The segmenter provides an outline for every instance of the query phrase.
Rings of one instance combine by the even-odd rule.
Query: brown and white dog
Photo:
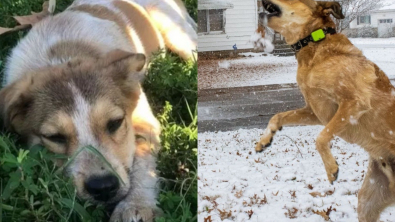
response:
[[[111,216],[111,221],[153,221],[156,208],[157,187],[156,166],[154,154],[159,148],[160,125],[152,113],[145,95],[140,86],[148,60],[152,53],[166,46],[185,59],[193,59],[197,43],[196,24],[189,16],[181,0],[76,0],[67,10],[55,16],[50,16],[37,23],[28,34],[13,50],[6,65],[5,86],[0,92],[0,118],[7,129],[15,132],[26,138],[30,144],[42,144],[54,153],[72,155],[84,147],[92,146],[101,152],[123,181],[120,181],[97,156],[84,149],[67,168],[67,172],[72,176],[80,197],[108,204],[117,204]]]
[[[330,142],[336,135],[349,142],[358,144],[366,150],[370,156],[369,168],[362,186],[358,195],[358,213],[359,221],[368,222],[376,221],[384,209],[395,202],[395,89],[391,84],[388,78],[378,66],[369,60],[342,34],[331,33],[320,41],[312,41],[295,53],[298,62],[297,81],[306,103],[306,108],[279,113],[272,117],[263,135],[256,146],[256,151],[260,152],[269,146],[276,131],[287,125],[322,125],[326,127],[320,132],[316,142],[316,147],[322,158],[330,184],[336,181],[339,169],[338,165],[330,150]],[[331,15],[339,19],[344,19],[340,4],[336,2],[324,2],[309,0],[263,0],[263,5],[268,12],[264,16],[267,21],[267,25],[284,36],[287,43],[293,45],[317,30],[322,29],[336,28]]]

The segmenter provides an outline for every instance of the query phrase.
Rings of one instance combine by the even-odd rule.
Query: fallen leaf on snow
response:
[[[212,222],[211,215],[209,216],[205,218],[204,217],[204,222]]]
[[[329,214],[330,214],[332,210],[332,206],[331,206],[325,211],[326,210],[318,211],[312,210],[312,212],[323,217],[325,220],[329,220],[330,219]]]
[[[322,194],[321,192],[313,192],[309,193],[311,196],[315,197],[319,196],[320,197],[326,197],[326,194]]]
[[[220,211],[220,216],[221,220],[223,220],[231,217],[232,216],[232,212],[230,211],[228,212],[225,210],[222,211],[218,209],[219,213]]]
[[[247,213],[249,217],[250,220],[253,214],[252,208],[251,210],[247,211]]]
[[[312,196],[315,197],[319,196],[320,197],[324,197],[332,195],[335,191],[336,190],[331,191],[331,190],[327,191],[324,193],[318,192],[314,192],[308,193]]]

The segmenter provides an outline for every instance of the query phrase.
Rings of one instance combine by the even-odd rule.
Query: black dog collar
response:
[[[316,42],[320,41],[326,37],[326,34],[336,34],[336,30],[333,28],[327,27],[329,28],[319,29],[311,33],[311,35],[307,36],[308,37],[302,39],[296,43],[292,45],[291,44],[292,49],[296,52],[303,48],[303,47],[307,46],[309,42]]]

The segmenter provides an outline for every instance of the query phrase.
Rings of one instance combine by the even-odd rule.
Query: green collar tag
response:
[[[318,29],[320,30],[317,30],[311,33],[311,35],[314,41],[315,42],[319,41],[325,38],[326,35],[325,34],[323,30],[322,29]]]

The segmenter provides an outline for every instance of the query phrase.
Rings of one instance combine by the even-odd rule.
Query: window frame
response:
[[[367,24],[371,25],[371,15],[366,15],[362,16],[358,16],[357,19],[357,25],[367,25]],[[363,16],[366,20],[366,16],[368,18],[368,22],[363,22],[362,24],[361,19]]]
[[[205,11],[206,19],[206,32],[198,32],[198,35],[211,35],[226,34],[225,28],[226,22],[226,9],[224,8],[220,8],[222,9],[209,9],[197,10],[200,11]],[[222,10],[222,30],[220,31],[210,31],[210,15],[209,10]]]
[[[390,19],[379,19],[379,24],[392,24],[393,23],[393,19],[392,18]],[[385,22],[382,22],[383,21]]]

